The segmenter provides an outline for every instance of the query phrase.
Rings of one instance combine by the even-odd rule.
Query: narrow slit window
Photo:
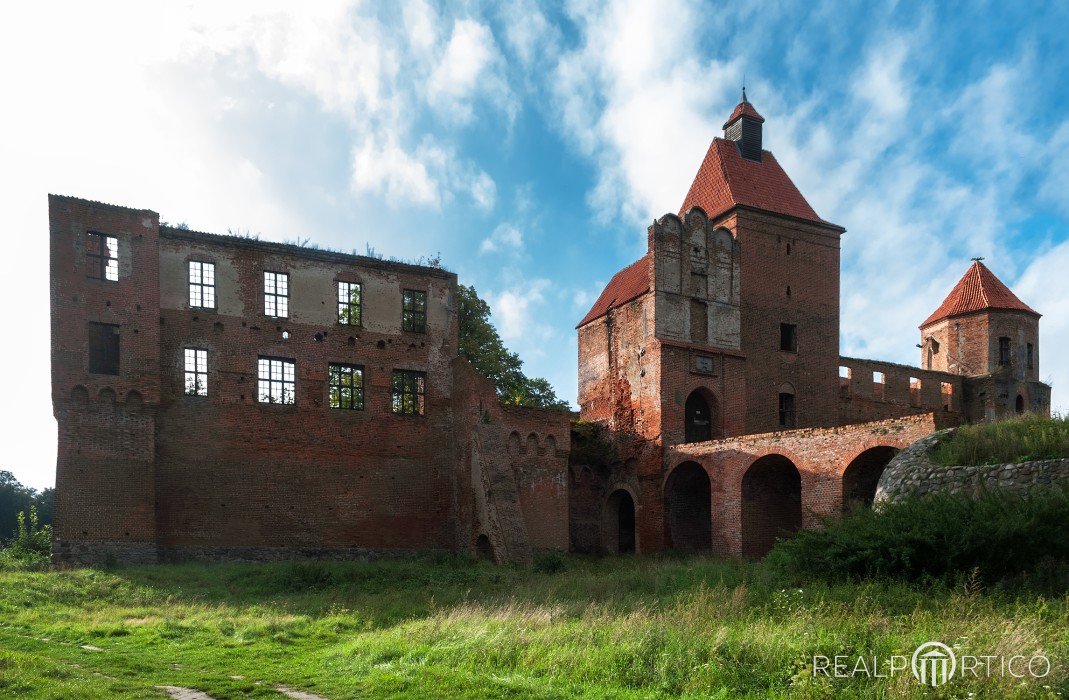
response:
[[[89,264],[89,278],[113,281],[118,281],[118,246],[116,237],[94,232],[87,232],[87,257]]]
[[[363,410],[364,406],[363,367],[343,364],[330,364],[328,368],[329,382],[329,406],[333,409]]]
[[[294,359],[265,357],[258,357],[258,399],[260,403],[295,404],[295,363]]]
[[[1026,356],[1027,368],[1030,370],[1034,369],[1034,347],[1032,343],[1027,343],[1026,348]]]
[[[953,402],[953,385],[950,383],[942,382],[940,387],[942,400],[943,408],[948,411],[952,408]]]
[[[119,326],[114,324],[88,323],[88,330],[89,351],[88,366],[89,372],[94,374],[119,375],[120,363],[120,345]]]
[[[185,394],[191,396],[208,396],[207,350],[198,348],[184,348],[185,388]]]
[[[392,411],[397,414],[406,415],[425,415],[425,397],[426,375],[422,372],[407,370],[394,370],[392,376]]]
[[[190,307],[211,309],[215,308],[215,263],[196,261],[189,261],[189,301]]]
[[[358,326],[362,323],[361,290],[361,285],[357,283],[338,281],[338,322],[342,324]]]
[[[426,333],[426,303],[427,293],[423,291],[404,289],[403,294],[403,308],[402,327],[405,332]]]
[[[283,318],[288,317],[288,273],[264,272],[264,290],[265,312],[267,316]]]
[[[793,428],[796,426],[795,406],[795,398],[793,394],[787,393],[779,393],[779,410],[778,421],[780,427]]]
[[[780,351],[797,352],[797,328],[796,324],[792,324],[780,323]]]

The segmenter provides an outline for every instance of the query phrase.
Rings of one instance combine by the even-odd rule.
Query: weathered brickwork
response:
[[[678,215],[666,214],[650,226],[644,259],[615,276],[579,326],[580,418],[604,426],[615,449],[598,454],[579,448],[572,454],[571,546],[584,550],[653,552],[668,549],[757,557],[767,552],[777,538],[849,508],[871,504],[880,475],[897,451],[940,426],[994,419],[1022,411],[1049,412],[1050,387],[1038,381],[1038,316],[978,262],[922,329],[923,368],[839,355],[840,227],[819,218],[773,157],[761,148],[762,119],[744,98],[727,124],[726,139],[714,140]],[[634,512],[634,535],[622,533]]]
[[[475,551],[480,535],[491,541],[487,550],[496,560],[529,560],[532,548],[568,548],[567,457],[570,414],[558,411],[502,409],[489,382],[476,376],[457,355],[456,277],[439,269],[158,226],[156,213],[51,196],[55,415],[59,423],[56,532],[56,558],[81,561],[201,558],[275,559],[308,556],[362,557],[416,549]],[[280,358],[293,363],[292,403],[263,403],[258,386],[260,357]],[[363,371],[362,410],[330,408],[328,364],[357,366]],[[114,324],[119,336],[118,375],[92,372],[87,328],[93,323]],[[118,240],[118,280],[87,278],[87,232],[99,231]],[[422,416],[394,413],[393,371],[419,371],[425,378]],[[190,261],[214,264],[214,303],[211,308],[190,307]],[[287,273],[286,314],[266,315],[264,271]],[[361,284],[360,324],[338,322],[338,281]],[[189,395],[185,375],[186,349],[206,351],[206,395]],[[402,329],[403,290],[425,293],[425,318],[417,332]],[[532,451],[510,455],[507,444],[510,433],[534,442]],[[505,513],[492,523],[488,511]]]
[[[667,213],[648,226],[646,255],[614,276],[577,328],[579,414],[500,405],[492,384],[458,356],[456,276],[441,269],[160,226],[155,212],[50,196],[54,410],[59,426],[55,559],[76,562],[205,559],[367,558],[426,550],[461,551],[499,562],[529,563],[537,549],[649,553],[667,549],[759,558],[782,537],[850,508],[870,506],[882,473],[897,451],[938,428],[1030,411],[1049,413],[1050,387],[1039,381],[1039,317],[977,260],[943,303],[921,326],[921,368],[839,355],[840,227],[818,217],[762,142],[763,119],[744,98],[725,126],[727,138],[713,141],[678,214]],[[195,302],[204,282],[189,275],[212,265],[210,309]],[[360,378],[354,406],[339,406],[342,376]],[[352,314],[351,286],[359,285],[359,319]],[[350,306],[340,319],[339,292]],[[117,243],[101,255],[100,241]]]

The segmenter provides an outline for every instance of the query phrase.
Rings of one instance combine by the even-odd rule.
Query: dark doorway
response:
[[[743,477],[742,486],[742,551],[746,557],[761,558],[772,549],[777,538],[788,536],[801,528],[802,515],[801,506],[801,485],[800,474],[791,460],[781,455],[767,455],[754,462]]]
[[[622,489],[618,489],[609,496],[604,509],[602,526],[603,548],[607,551],[618,553],[632,553],[636,552],[635,515],[635,505],[630,493]]]
[[[851,462],[843,473],[842,485],[843,489],[843,508],[845,512],[862,507],[872,507],[879,479],[887,465],[898,452],[897,448],[886,446],[879,446],[864,451]]]
[[[1019,394],[1016,399],[1015,405],[1015,409],[1017,414],[1023,414],[1025,411],[1025,404],[1024,397]]]
[[[484,533],[478,536],[476,543],[476,553],[478,558],[482,560],[493,562],[494,558],[493,549],[489,539]]]
[[[700,390],[694,390],[685,402],[685,439],[687,443],[712,440],[712,412],[709,402]]]
[[[695,462],[685,462],[677,467],[668,478],[665,488],[665,505],[668,548],[683,552],[711,551],[711,484],[705,469]]]

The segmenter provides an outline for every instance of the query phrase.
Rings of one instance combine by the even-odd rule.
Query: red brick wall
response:
[[[742,253],[741,316],[742,353],[746,356],[747,375],[746,433],[759,433],[778,429],[778,397],[781,385],[793,386],[798,427],[834,426],[838,420],[836,367],[839,355],[839,234],[836,230],[747,210],[737,210],[716,223],[734,232],[740,243]],[[780,323],[797,324],[798,353],[780,351]]]
[[[749,436],[713,442],[674,445],[666,449],[664,481],[666,485],[677,466],[690,462],[697,462],[707,471],[711,485],[712,548],[714,552],[727,555],[759,554],[767,547],[772,535],[791,522],[783,492],[790,492],[790,483],[774,474],[756,472],[746,479],[747,472],[762,458],[776,456],[762,463],[777,462],[775,472],[790,474],[783,466],[787,460],[797,472],[801,490],[801,526],[809,528],[819,526],[822,517],[840,514],[843,508],[843,475],[851,464],[868,450],[879,447],[903,448],[943,425],[939,414],[924,414],[892,420],[826,429],[807,429]],[[743,491],[746,486],[756,487],[746,489],[754,498],[747,504]],[[752,543],[750,551],[743,549],[746,542]]]
[[[139,559],[146,557],[144,544],[155,542],[153,447],[155,439],[154,416],[160,397],[159,360],[159,307],[158,214],[51,195],[49,199],[51,278],[52,393],[59,434],[54,518],[57,549],[76,559],[82,555],[70,548],[77,542],[112,542],[105,555],[122,557],[124,548]],[[115,376],[88,373],[88,322],[118,324],[120,340],[120,374]],[[118,238],[119,281],[92,279],[86,255],[88,230]]]
[[[956,375],[886,362],[840,357],[838,366],[848,368],[850,377],[839,377],[839,425],[847,425],[935,411],[948,414],[945,418],[949,421],[963,421],[965,396],[963,377]],[[875,372],[883,373],[884,382],[880,384],[874,381]],[[944,393],[943,384],[949,384],[950,393]],[[919,385],[912,380],[919,380]]]

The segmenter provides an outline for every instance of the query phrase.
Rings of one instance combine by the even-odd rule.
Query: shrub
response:
[[[26,568],[31,569],[42,568],[48,565],[51,551],[52,529],[50,525],[40,526],[36,506],[30,506],[29,512],[21,511],[17,517],[17,530],[15,536],[0,553],[0,566],[11,568]]]
[[[961,426],[937,448],[934,455],[936,462],[946,466],[963,465],[1001,464],[1046,459],[1069,458],[1069,417],[1046,417],[1034,414],[1029,414],[1021,417],[994,423],[986,423]]]
[[[535,571],[539,573],[552,574],[563,572],[567,567],[567,561],[565,556],[562,552],[554,550],[539,551],[535,554],[533,567]]]
[[[1069,489],[1054,489],[1018,496],[996,491],[975,498],[962,495],[941,494],[887,504],[877,509],[856,511],[839,520],[826,522],[824,530],[800,532],[796,538],[779,543],[766,560],[774,569],[794,576],[832,580],[889,577],[911,580],[940,580],[949,582],[969,577],[984,584],[1041,582],[1043,588],[1056,592],[1069,590]]]

